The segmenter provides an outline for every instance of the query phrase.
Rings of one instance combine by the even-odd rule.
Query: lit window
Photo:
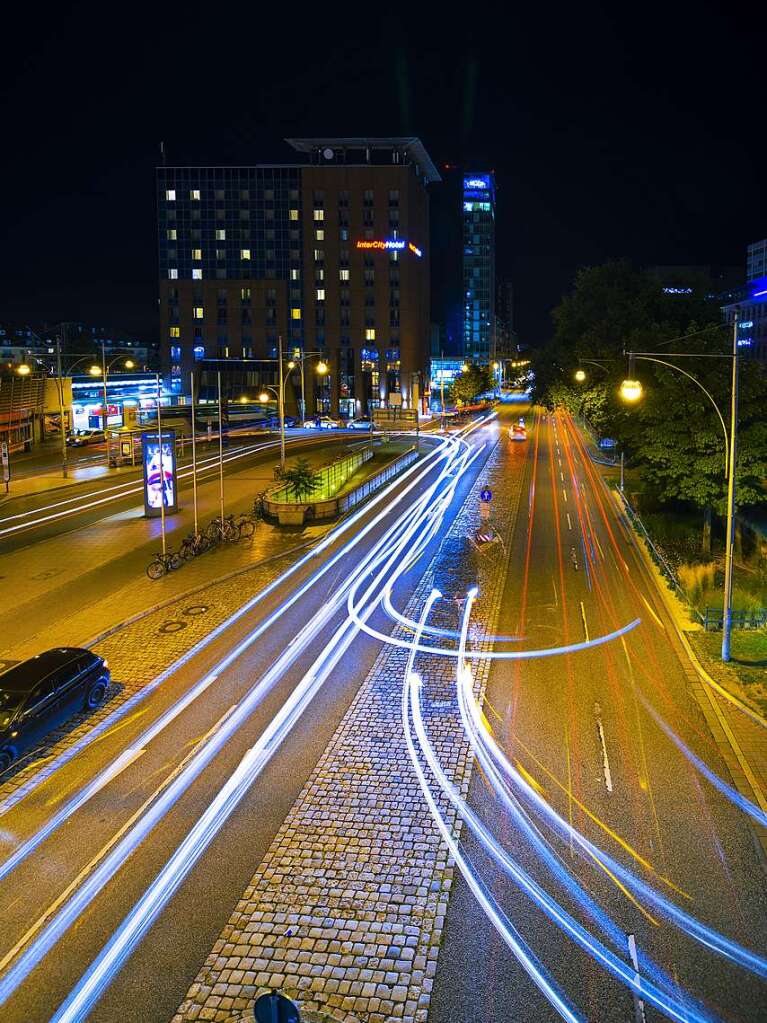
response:
[[[251,259],[251,249],[241,249],[241,260],[247,261]]]
[[[215,256],[217,260],[225,260],[226,256],[226,253],[224,249],[215,249]]]
[[[200,190],[194,189],[190,191],[190,199],[194,201],[200,201]]]
[[[314,249],[314,260],[320,262],[324,260],[324,250],[319,249]]]
[[[290,279],[295,281],[300,279],[300,269],[291,269],[290,274]]]
[[[241,289],[241,300],[244,302],[249,302],[251,299],[251,288],[247,287]]]
[[[341,281],[350,281],[350,273],[349,269],[341,269],[339,272],[339,277]]]
[[[376,336],[376,331],[372,328],[368,328],[365,332],[365,339],[368,341],[374,341]]]
[[[180,327],[176,326],[172,326],[170,329],[170,337],[175,338],[180,337]]]
[[[169,279],[174,279],[172,280],[178,279],[178,270],[176,269],[169,269],[168,271],[168,275]]]
[[[226,240],[226,233],[225,229],[217,229],[215,233],[216,240]]]
[[[176,193],[174,189],[169,189],[171,190],[166,190],[166,200],[171,201],[175,201],[176,197]]]
[[[316,295],[317,301],[325,301],[325,288],[318,288],[316,291]]]
[[[316,281],[323,281],[325,278],[325,273],[324,268],[320,268],[315,271]]]
[[[295,307],[291,309],[291,317],[293,320],[297,320],[301,319],[301,309]]]
[[[299,217],[299,209],[290,209],[289,214],[289,219],[292,221],[298,221]]]
[[[202,250],[198,248],[194,248],[192,251],[192,259],[199,262],[202,258]]]
[[[194,359],[197,361],[204,359],[205,355],[205,349],[203,345],[198,345],[193,348]]]
[[[176,345],[172,345],[170,349],[171,359],[176,362],[180,361],[181,357],[181,350],[180,346]]]
[[[324,229],[317,229],[316,232],[316,240],[319,241],[324,241]]]
[[[167,229],[167,240],[177,240],[177,229]]]
[[[201,280],[203,276],[202,268],[193,268],[192,273],[192,279]]]
[[[193,317],[196,319],[202,319],[204,314],[203,311],[203,307],[194,307],[193,312]]]
[[[324,221],[324,209],[314,209],[314,221]]]

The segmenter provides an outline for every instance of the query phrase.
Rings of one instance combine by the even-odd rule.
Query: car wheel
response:
[[[99,706],[106,694],[107,686],[103,679],[100,679],[91,686],[86,698],[85,705],[85,710],[92,710]]]
[[[0,774],[4,773],[11,765],[13,763],[14,757],[12,752],[8,750],[0,751]]]

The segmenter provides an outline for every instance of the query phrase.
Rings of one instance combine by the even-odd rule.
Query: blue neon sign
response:
[[[738,323],[739,328],[743,329],[750,328],[754,325],[752,319],[747,321],[742,321]]]
[[[490,183],[489,176],[476,176],[474,177],[464,178],[463,188],[472,190],[477,189],[485,190],[490,188]]]

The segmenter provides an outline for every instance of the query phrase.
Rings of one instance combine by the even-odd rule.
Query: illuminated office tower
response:
[[[463,205],[463,353],[465,359],[478,364],[490,364],[495,354],[495,183],[492,173],[465,173],[463,179],[462,201]]]

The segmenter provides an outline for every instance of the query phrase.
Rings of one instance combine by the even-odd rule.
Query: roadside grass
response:
[[[763,714],[767,716],[767,628],[755,630],[733,630],[731,644],[732,660],[726,664],[721,661],[722,631],[694,633],[688,636],[706,669],[734,692],[739,692]]]

